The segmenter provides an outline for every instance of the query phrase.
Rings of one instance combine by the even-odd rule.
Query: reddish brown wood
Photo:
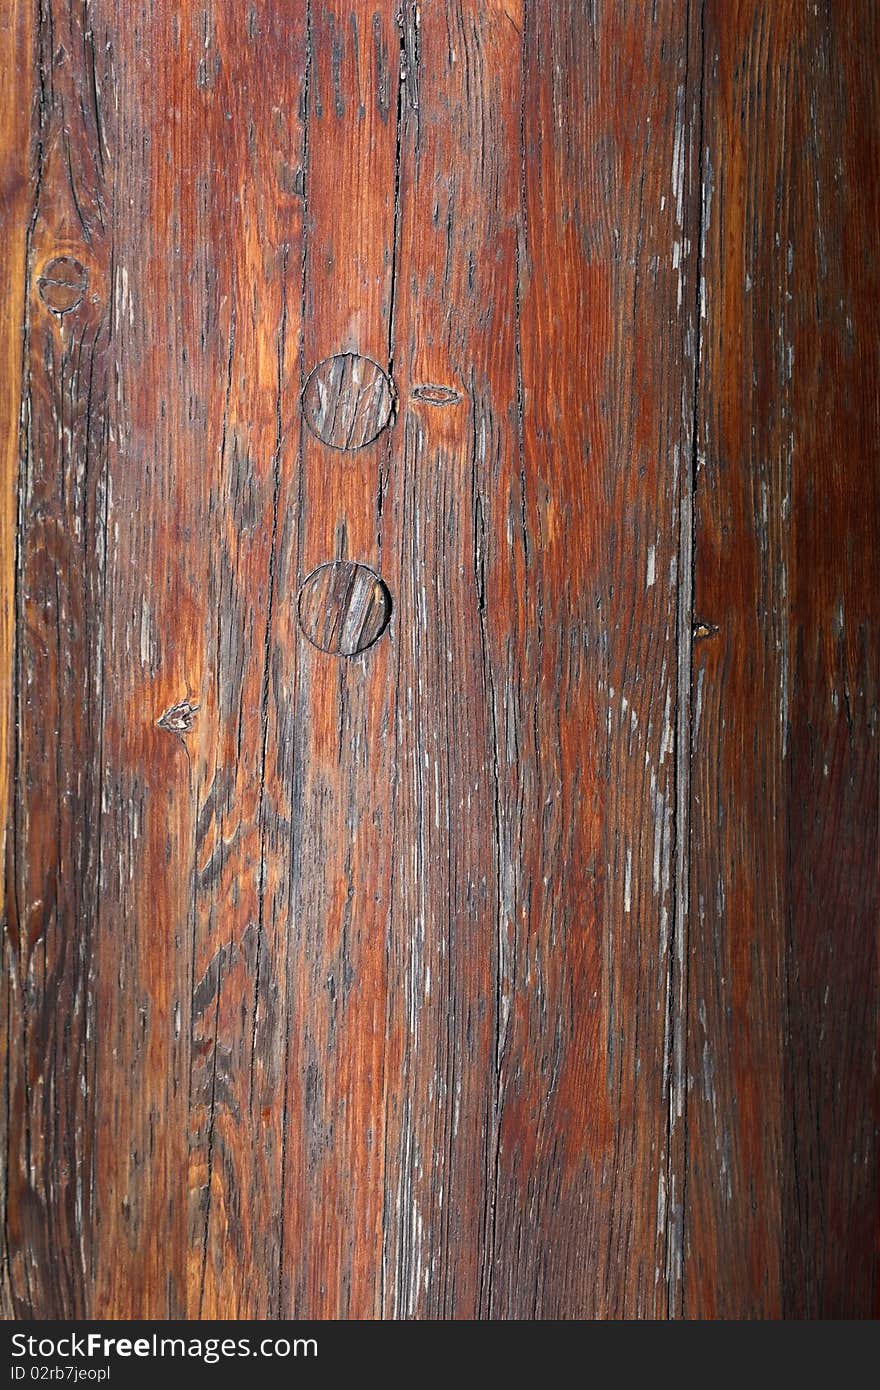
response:
[[[4,864],[1,1300],[4,1316],[466,1318],[867,1315],[877,1310],[878,769],[878,92],[876,6],[745,0],[596,0],[344,0],[13,4],[0,21],[8,96],[0,117],[3,234],[0,723]]]
[[[706,5],[703,30],[703,261],[694,612],[708,630],[694,646],[689,1017],[688,1206],[685,1312],[705,1316],[836,1316],[877,1312],[877,1186],[878,660],[878,319],[880,280],[876,247],[880,177],[876,6],[725,4]]]

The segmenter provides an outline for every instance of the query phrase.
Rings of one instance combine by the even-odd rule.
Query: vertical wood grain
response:
[[[867,4],[807,9],[798,38],[811,67],[797,86],[795,130],[803,164],[793,179],[786,258],[788,292],[789,418],[791,425],[791,586],[781,596],[788,603],[789,717],[789,829],[786,1013],[784,1244],[783,1310],[787,1317],[879,1316],[880,1306],[878,1143],[880,1004],[877,945],[880,914],[880,589],[877,560],[880,531],[880,174],[880,12]],[[848,72],[833,103],[834,73]]]
[[[297,403],[295,390],[301,333],[301,280],[306,34],[292,30],[277,6],[258,4],[241,13],[224,6],[202,16],[192,42],[194,125],[206,129],[199,196],[182,231],[193,251],[193,280],[202,283],[200,340],[207,343],[204,458],[196,464],[207,474],[207,587],[201,612],[205,665],[191,743],[194,827],[192,852],[192,1054],[189,1073],[190,1145],[187,1315],[276,1317],[278,1310],[283,1214],[284,1113],[290,899],[291,798],[284,757],[291,736],[292,687],[285,669],[292,636],[282,610],[292,601],[283,548],[292,502]],[[253,1260],[260,1276],[243,1282],[238,1271]],[[267,71],[254,58],[264,49],[276,55]],[[236,178],[217,177],[223,161],[233,161]]]
[[[32,77],[35,43],[32,8],[26,3],[8,5],[0,21],[4,67],[9,76],[0,132],[0,176],[3,196],[0,205],[0,225],[6,250],[2,263],[2,295],[0,299],[2,358],[2,509],[0,513],[0,552],[3,558],[3,597],[0,612],[0,670],[3,676],[0,698],[0,802],[5,812],[0,818],[0,859],[5,865],[6,825],[5,811],[9,794],[12,675],[14,631],[16,496],[19,446],[22,327],[25,317],[27,238],[33,206]]]
[[[389,1019],[396,1047],[388,1090],[384,1314],[393,1317],[479,1317],[488,1310],[487,1243],[490,1235],[497,1028],[505,1001],[497,971],[501,942],[497,743],[494,736],[485,566],[489,480],[512,469],[515,456],[514,240],[519,178],[519,6],[405,5],[402,50],[406,81],[400,91],[400,238],[393,356],[401,395],[400,436],[391,459],[383,535],[398,598],[396,677],[397,684]]]
[[[188,698],[199,703],[205,656],[201,617],[206,581],[205,532],[208,485],[205,451],[207,344],[199,335],[205,280],[195,274],[194,208],[198,206],[204,151],[194,129],[197,68],[204,42],[160,4],[140,11],[113,32],[116,200],[112,283],[114,367],[113,422],[108,468],[105,693],[102,735],[101,889],[98,922],[97,1004],[98,1060],[95,1204],[101,1224],[92,1276],[92,1305],[116,1316],[184,1316],[186,1308],[188,1130],[193,952],[190,879],[195,820],[186,734],[173,735],[158,725],[165,711]]]
[[[320,651],[304,639],[294,620],[297,587],[316,566],[335,560],[359,561],[386,578],[382,520],[391,432],[351,452],[336,451],[315,437],[300,417],[296,491],[286,518],[281,563],[286,638],[278,646],[278,676],[295,690],[295,719],[284,765],[292,784],[289,1044],[281,1308],[287,1313],[305,1308],[322,1317],[372,1318],[381,1311],[385,1152],[388,920],[391,888],[394,688],[393,668],[398,616],[375,645],[350,660]],[[389,372],[395,268],[397,127],[400,47],[393,6],[335,1],[307,8],[309,66],[306,98],[306,227],[299,273],[303,308],[303,342],[297,393],[318,363],[339,353],[361,354]]]
[[[515,885],[504,920],[510,1010],[500,1045],[492,1311],[501,1317],[664,1315],[678,1268],[680,1172],[675,1171],[669,1136],[683,1082],[674,1048],[674,888],[679,472],[689,451],[692,303],[687,14],[681,6],[656,6],[651,16],[622,7],[527,6],[523,13],[520,214],[516,264],[518,467],[489,533],[493,641],[497,672],[504,872]],[[504,538],[518,550],[515,588],[505,576]]]
[[[2,1022],[0,1029],[0,1062],[3,1078],[0,1100],[4,1141],[0,1148],[0,1178],[3,1206],[2,1269],[0,1273],[0,1310],[8,1318],[26,1301],[26,1236],[19,1220],[9,1215],[9,1197],[22,1187],[23,1055],[21,982],[21,943],[16,914],[10,910],[10,867],[6,858],[15,762],[14,741],[14,678],[16,609],[17,507],[22,393],[24,372],[22,335],[27,287],[27,238],[33,204],[33,159],[31,87],[35,45],[32,7],[25,3],[8,6],[0,20],[3,66],[10,74],[7,100],[0,116],[0,228],[6,252],[0,264],[0,431],[0,562],[3,590],[0,602],[0,859],[4,875]]]
[[[876,1300],[877,792],[877,323],[877,99],[875,6],[705,5],[702,330],[696,494],[692,872],[689,1044],[690,1099],[685,1310],[701,1316],[841,1316],[870,1314]]]
[[[111,468],[113,589],[106,614],[114,692],[105,719],[106,772],[102,868],[101,1033],[106,1074],[124,1057],[129,1079],[103,1096],[99,1190],[106,1226],[102,1247],[115,1256],[96,1271],[95,1303],[132,1316],[158,1307],[169,1316],[270,1316],[278,1312],[284,1131],[290,794],[279,773],[291,719],[286,684],[279,674],[274,622],[279,602],[278,556],[291,485],[285,480],[296,395],[287,391],[299,344],[305,34],[292,35],[274,6],[255,5],[238,15],[223,7],[182,14],[158,6],[127,33],[118,50],[119,177],[140,196],[118,212],[116,266],[119,425]],[[254,57],[269,48],[284,54],[267,72]],[[252,1260],[260,1274],[243,1281],[237,1271]],[[139,53],[155,59],[149,83]]]
[[[104,585],[103,527],[108,379],[108,185],[102,101],[108,74],[105,35],[87,6],[77,11],[38,9],[31,52],[21,44],[15,54],[14,92],[32,118],[31,170],[32,201],[27,213],[25,255],[13,266],[25,299],[18,333],[24,371],[10,378],[22,382],[22,425],[14,580],[16,639],[12,685],[15,725],[11,761],[15,792],[7,838],[6,954],[8,1147],[5,1211],[7,1293],[15,1312],[82,1316],[94,1213],[92,1194],[95,1080],[93,982],[98,860],[99,789],[96,750],[102,711],[102,633],[97,617]],[[43,275],[58,256],[77,266],[82,295],[63,298]],[[21,89],[27,73],[33,83],[28,97]]]
[[[872,4],[596,0],[279,0],[60,4],[8,5],[0,24],[9,96],[0,116],[3,253],[0,508],[0,821],[6,845],[0,1089],[4,1316],[515,1318],[864,1315],[877,1310],[878,609],[878,19]]]

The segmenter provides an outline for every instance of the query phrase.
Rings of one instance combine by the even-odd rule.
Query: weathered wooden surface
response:
[[[729,5],[720,0],[706,6],[703,27],[703,244],[695,531],[695,617],[711,631],[694,646],[691,790],[688,1063],[693,1082],[688,1114],[690,1268],[685,1309],[704,1316],[821,1315],[878,1311],[877,1045],[878,1025],[878,698],[880,694],[880,473],[878,459],[880,149],[877,54],[880,49],[880,13],[876,5]]]
[[[660,0],[655,4],[453,0],[35,4],[12,0],[0,20],[8,98],[0,120],[3,228],[0,735],[5,838],[2,1307],[6,1316],[516,1317],[865,1315],[878,1310],[877,1230],[879,333],[877,12],[871,1]]]

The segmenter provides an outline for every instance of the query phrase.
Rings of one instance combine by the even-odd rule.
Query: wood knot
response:
[[[438,407],[457,404],[461,399],[461,394],[455,388],[433,383],[425,383],[414,386],[412,390],[412,397],[420,402]]]
[[[349,353],[331,357],[319,363],[312,371],[305,385],[302,400],[304,417],[312,433],[324,443],[337,450],[352,451],[363,447],[373,441],[390,421],[394,400],[394,391],[389,377],[371,358]]]
[[[696,620],[693,625],[693,641],[699,641],[717,635],[719,631],[719,627],[712,623],[701,620]]]
[[[41,297],[48,309],[59,316],[77,307],[81,302],[88,288],[88,271],[77,259],[67,254],[50,259],[44,267],[37,281],[38,289]]]
[[[182,736],[192,730],[194,723],[194,717],[199,708],[199,704],[194,704],[187,698],[174,705],[164,712],[157,722],[159,728]]]
[[[355,656],[366,650],[381,636],[389,622],[392,606],[390,593],[381,578],[366,565],[348,561],[337,561],[322,565],[310,573],[300,589],[298,604],[299,623],[305,636],[319,650],[336,655]]]

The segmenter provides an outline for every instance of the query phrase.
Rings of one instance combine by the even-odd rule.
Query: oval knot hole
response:
[[[52,312],[61,315],[75,308],[82,301],[88,286],[88,273],[85,267],[73,257],[64,255],[51,259],[44,267],[38,279],[38,290],[43,301]]]
[[[352,451],[371,443],[390,421],[394,398],[393,388],[387,374],[371,359],[355,354],[342,354],[322,361],[311,372],[303,392],[303,412],[310,429],[322,442],[337,450]]]
[[[298,603],[298,616],[303,633],[314,646],[327,653],[345,656],[355,656],[369,648],[385,630],[390,618],[392,605],[389,591],[378,575],[366,565],[348,561],[337,561],[319,566],[305,580],[300,591]]]
[[[432,383],[424,383],[414,387],[412,391],[413,398],[421,402],[435,406],[445,406],[457,404],[461,399],[461,394],[455,389],[451,387]]]

